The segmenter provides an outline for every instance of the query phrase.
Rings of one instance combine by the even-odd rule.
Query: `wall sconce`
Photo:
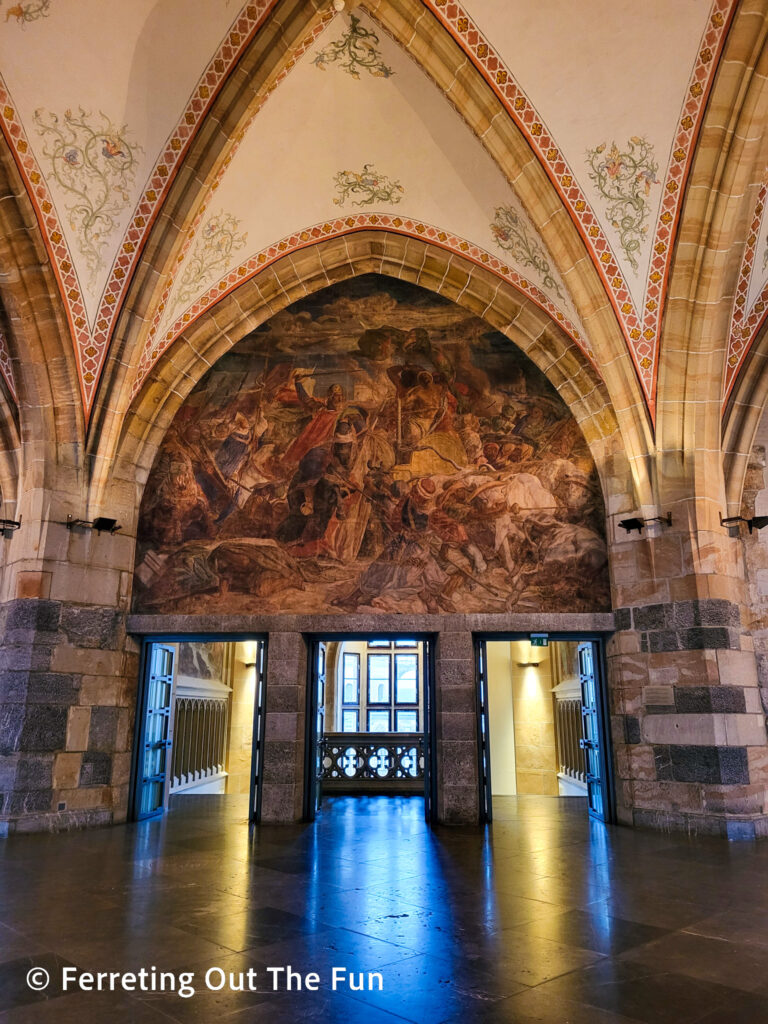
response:
[[[522,668],[532,668],[539,669],[541,662],[530,661],[532,662],[517,662],[517,667]]]
[[[20,528],[22,522],[21,517],[18,521],[10,519],[0,519],[0,531],[5,538],[9,538],[14,532]]]
[[[672,526],[672,519],[671,512],[664,515],[654,517],[644,518],[635,517],[619,521],[618,525],[628,533],[635,530],[640,534],[646,525],[657,522],[663,525]]]
[[[768,516],[755,516],[751,518],[747,518],[740,516],[735,516],[723,518],[720,513],[720,525],[726,527],[730,535],[734,536],[738,535],[737,523],[744,522],[747,524],[750,535],[755,529],[760,530],[768,526]],[[734,529],[733,533],[730,532]]]
[[[114,534],[123,528],[118,524],[116,519],[105,517],[97,517],[91,521],[75,518],[70,514],[67,515],[66,527],[69,531],[76,528],[83,529],[95,530],[99,533],[106,532]]]

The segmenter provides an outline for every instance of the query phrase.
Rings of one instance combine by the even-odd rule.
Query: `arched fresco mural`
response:
[[[403,613],[597,611],[610,608],[603,503],[594,464],[574,418],[541,372],[508,339],[455,304],[408,283],[370,275],[328,288],[287,308],[237,345],[210,370],[180,409],[156,458],[141,504],[134,603],[136,611],[192,613]]]

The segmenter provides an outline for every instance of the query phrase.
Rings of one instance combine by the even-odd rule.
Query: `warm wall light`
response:
[[[9,537],[12,533],[20,528],[22,520],[20,516],[19,521],[8,519],[0,519],[0,531],[5,537]]]
[[[619,521],[618,525],[628,533],[636,530],[640,534],[644,527],[649,524],[659,522],[661,525],[672,526],[672,517],[670,512],[664,515],[646,518],[634,517]]]
[[[74,517],[68,513],[66,524],[67,529],[71,530],[77,528],[95,530],[99,533],[106,532],[114,534],[123,528],[118,524],[116,519],[101,516],[89,521]]]
[[[521,668],[534,668],[539,669],[541,662],[517,662],[517,666]]]
[[[725,527],[730,531],[733,527],[738,532],[737,524],[744,521],[747,525],[750,533],[754,530],[760,530],[768,526],[768,516],[755,516],[751,518],[747,518],[740,516],[735,516],[723,518],[720,513],[720,525]]]

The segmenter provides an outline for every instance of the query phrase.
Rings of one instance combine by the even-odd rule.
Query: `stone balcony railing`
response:
[[[343,791],[398,792],[420,791],[424,784],[424,736],[419,733],[327,733],[320,742],[320,781],[324,791]]]

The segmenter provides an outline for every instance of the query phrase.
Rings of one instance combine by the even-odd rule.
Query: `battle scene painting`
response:
[[[158,613],[472,613],[600,611],[610,608],[602,496],[594,464],[576,421],[542,373],[510,340],[455,304],[408,283],[370,275],[327,288],[277,314],[219,360],[184,402],[164,439],[145,489],[139,519],[134,610]]]

